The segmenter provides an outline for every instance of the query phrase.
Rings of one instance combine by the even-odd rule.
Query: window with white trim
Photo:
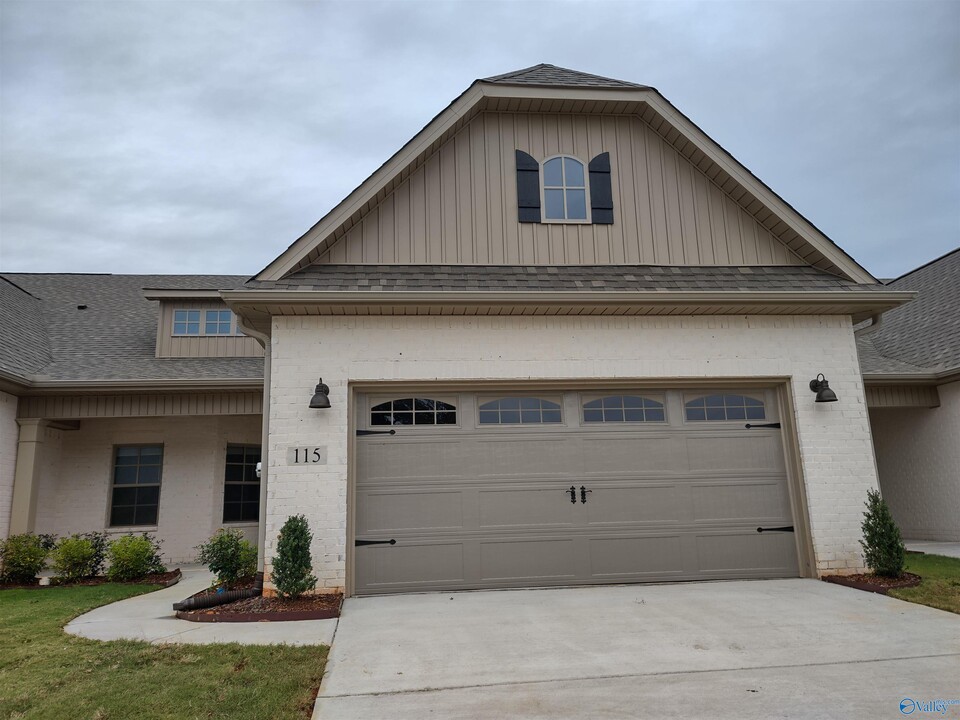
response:
[[[226,452],[223,512],[223,522],[255,522],[259,520],[260,479],[257,477],[256,468],[261,459],[261,445],[228,445]]]
[[[209,337],[242,335],[232,311],[225,309],[211,309],[207,310],[193,309],[178,309],[173,311],[173,322],[172,335],[177,336],[205,336]]]
[[[537,397],[505,397],[485,402],[479,406],[479,423],[483,425],[528,424],[549,424],[562,422],[560,403]]]
[[[398,425],[449,425],[457,423],[456,406],[446,402],[429,398],[402,398],[379,403],[371,408],[370,421],[371,426]]]
[[[765,406],[762,400],[745,395],[735,394],[713,394],[697,397],[685,403],[685,417],[688,422],[754,420],[765,420]]]
[[[544,162],[542,175],[543,187],[543,217],[545,221],[561,221],[588,222],[586,171],[583,163],[574,157],[566,156],[558,156]]]
[[[117,446],[115,450],[112,481],[110,527],[157,525],[159,500],[163,460],[163,445],[144,445],[142,446]]]
[[[649,422],[665,422],[665,411],[663,403],[647,397],[632,395],[611,395],[588,401],[583,403],[583,423]]]

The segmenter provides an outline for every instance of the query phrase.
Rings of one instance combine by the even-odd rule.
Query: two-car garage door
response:
[[[392,592],[734,578],[797,577],[798,562],[775,390],[674,390],[439,392],[424,388],[415,392],[359,395],[355,529],[355,592],[360,595]]]

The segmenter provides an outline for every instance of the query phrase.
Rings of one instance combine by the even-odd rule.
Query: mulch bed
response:
[[[214,607],[191,611],[177,611],[176,617],[195,622],[261,622],[327,619],[339,617],[343,598],[341,594],[325,594],[323,595],[308,595],[293,599],[259,596],[243,599]],[[208,590],[197,594],[193,597],[209,594]]]
[[[923,580],[920,576],[910,573],[905,573],[899,578],[883,577],[867,573],[862,574],[825,576],[821,579],[827,582],[879,594],[886,595],[889,590],[894,589],[914,587],[918,586]]]
[[[39,578],[28,584],[6,584],[0,583],[0,589],[28,589],[57,587],[95,586],[115,582],[110,580],[105,575],[68,582],[59,582],[56,578],[52,578],[49,585],[39,585]],[[144,584],[159,585],[163,587],[169,587],[179,582],[182,576],[180,569],[176,569],[165,573],[151,574],[138,579],[119,584]]]

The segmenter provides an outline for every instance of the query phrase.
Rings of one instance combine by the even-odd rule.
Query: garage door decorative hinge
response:
[[[365,430],[360,429],[356,430],[356,436],[379,435],[395,435],[397,430],[385,430],[381,431],[375,430]]]
[[[783,526],[779,527],[772,527],[768,528],[758,527],[757,530],[758,533],[769,532],[794,532],[795,530],[794,526]]]
[[[780,429],[782,424],[778,423],[756,424],[748,424],[744,425],[746,429],[759,428],[773,428]]]
[[[395,545],[397,541],[395,539],[385,540],[364,540],[356,539],[355,542],[355,546],[359,547],[360,546],[378,545],[383,544]]]

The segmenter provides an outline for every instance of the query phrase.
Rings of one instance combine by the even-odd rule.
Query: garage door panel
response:
[[[682,447],[682,439],[661,433],[654,434],[638,433],[624,435],[614,438],[605,437],[601,432],[591,432],[583,437],[578,463],[584,473],[596,474],[611,472],[622,472],[624,468],[630,468],[634,473],[653,474],[668,471],[684,471],[686,467],[677,467],[677,459],[682,457],[678,452]]]
[[[595,578],[606,576],[628,577],[632,576],[655,575],[659,577],[683,574],[683,561],[682,540],[679,535],[665,536],[597,538],[589,540],[591,576]]]
[[[779,434],[761,430],[753,431],[738,430],[735,432],[755,432],[749,436],[695,434],[691,432],[686,439],[687,456],[690,470],[694,471],[721,468],[729,471],[733,470],[780,471],[783,467],[783,460]]]
[[[473,468],[477,477],[499,478],[497,477],[514,478],[518,476],[543,477],[565,476],[576,459],[567,437],[547,436],[539,438],[520,437],[514,438],[500,434],[488,437],[477,437],[467,442],[462,456],[465,466]]]
[[[759,522],[774,521],[789,525],[790,508],[783,477],[766,481],[695,483],[691,485],[693,505],[693,519],[698,522],[709,521],[731,521],[755,523]]]
[[[439,491],[427,490],[425,491],[389,492],[368,491],[358,495],[357,531],[361,534],[368,533],[413,530],[440,529],[459,529],[464,527],[462,490]]]
[[[573,521],[571,504],[568,499],[569,493],[562,489],[562,482],[553,482],[546,487],[534,488],[508,488],[484,489],[479,492],[479,523],[481,528],[514,527],[530,527],[564,525],[571,525]]]
[[[443,479],[461,476],[465,466],[461,460],[462,451],[459,443],[452,437],[442,439],[414,437],[408,439],[391,436],[389,440],[365,440],[362,453],[358,453],[358,476],[370,482],[380,482],[418,480],[431,477]]]
[[[464,582],[464,548],[462,542],[455,541],[447,543],[405,543],[394,546],[374,546],[357,548],[357,585],[388,592],[389,586],[409,586],[426,585],[433,586],[439,583],[456,584]]]
[[[768,576],[796,576],[795,541],[793,533],[758,533],[754,530],[738,534],[710,534],[697,536],[696,541],[697,552],[700,569],[706,573],[724,571],[733,573],[765,571]]]
[[[683,490],[674,485],[663,484],[659,485],[639,484],[633,479],[628,486],[614,486],[593,482],[589,484],[591,489],[585,509],[586,521],[589,525],[622,524],[671,523],[679,521],[684,513],[679,497]]]
[[[481,542],[480,547],[480,579],[497,581],[518,580],[534,582],[538,579],[554,579],[565,578],[574,579],[577,575],[577,559],[573,539],[548,539],[532,540],[515,539],[509,540]]]

